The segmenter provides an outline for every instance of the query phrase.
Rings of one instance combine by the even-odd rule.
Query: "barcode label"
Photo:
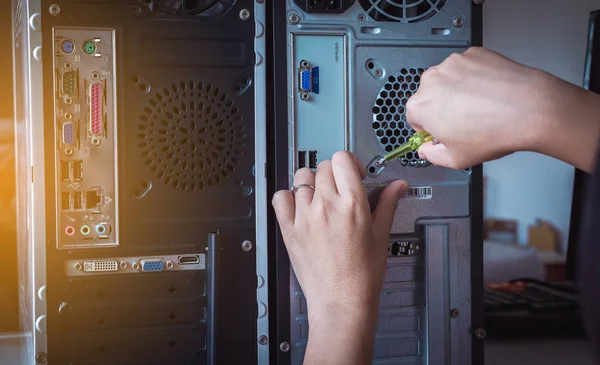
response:
[[[432,197],[432,188],[430,187],[411,187],[405,195],[404,198],[407,199],[431,199]]]

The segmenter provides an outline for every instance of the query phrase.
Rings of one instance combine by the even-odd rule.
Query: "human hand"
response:
[[[463,53],[452,55],[441,64],[427,70],[422,76],[419,89],[407,102],[407,122],[416,130],[426,130],[441,143],[435,145],[431,143],[424,144],[419,150],[420,157],[436,165],[458,169],[468,168],[483,162],[499,158],[518,150],[526,150],[552,154],[551,147],[557,140],[557,134],[568,135],[566,120],[571,122],[573,107],[583,99],[579,93],[583,90],[541,71],[530,68],[512,61],[494,52],[481,48],[472,48]],[[568,157],[556,156],[573,163]],[[593,151],[595,146],[587,145]]]
[[[294,177],[294,186],[305,184],[312,185],[316,189],[300,188],[295,193],[280,190],[273,198],[273,203],[292,266],[307,300],[310,329],[306,363],[333,364],[357,364],[370,363],[377,316],[379,299],[385,272],[389,236],[397,203],[408,187],[406,182],[398,181],[391,184],[382,192],[377,206],[372,215],[362,181],[366,176],[365,169],[354,155],[346,152],[338,152],[329,160],[320,163],[315,174],[309,169],[304,168],[297,171]],[[332,356],[332,363],[326,360],[327,356]]]

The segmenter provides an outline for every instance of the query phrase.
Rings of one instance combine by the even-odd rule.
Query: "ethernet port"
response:
[[[98,212],[101,211],[102,207],[102,193],[101,189],[96,188],[96,189],[89,191],[86,192],[86,209],[89,210]]]

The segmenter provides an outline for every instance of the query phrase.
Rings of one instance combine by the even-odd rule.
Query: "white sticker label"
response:
[[[403,198],[408,199],[431,199],[432,197],[432,188],[428,186],[426,187],[410,187],[408,191]]]

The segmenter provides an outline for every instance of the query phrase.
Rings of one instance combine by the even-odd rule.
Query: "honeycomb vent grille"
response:
[[[448,0],[359,0],[360,4],[368,15],[373,19],[377,21],[390,21],[406,23],[413,23],[423,21],[430,18],[440,12]]]
[[[414,133],[414,129],[406,122],[406,105],[407,101],[417,90],[420,83],[421,76],[425,70],[422,68],[412,68],[408,69],[404,68],[397,75],[389,77],[386,83],[379,93],[373,111],[373,122],[372,127],[382,147],[386,152],[390,152],[407,142],[410,136]],[[419,159],[416,152],[411,152],[399,161],[405,166],[415,166],[419,167],[429,165],[429,163]]]
[[[218,88],[198,81],[182,81],[165,87],[153,94],[139,119],[137,138],[140,155],[152,174],[163,183],[184,191],[194,191],[207,189],[221,183],[230,176],[242,155],[246,137],[245,127],[241,122],[243,118],[228,95]]]

